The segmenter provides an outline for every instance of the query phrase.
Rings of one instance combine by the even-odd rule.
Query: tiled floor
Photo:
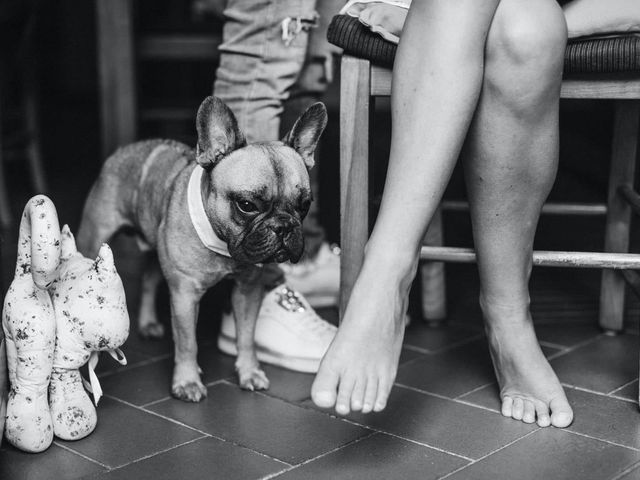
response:
[[[639,313],[635,301],[629,307],[629,333],[613,337],[603,335],[595,325],[597,276],[560,271],[536,271],[532,283],[533,308],[543,348],[568,392],[577,417],[569,429],[539,428],[503,418],[498,412],[498,394],[475,300],[477,285],[472,266],[449,267],[450,324],[434,329],[416,322],[408,328],[397,383],[385,413],[338,418],[330,412],[317,410],[308,398],[312,376],[266,366],[273,387],[265,393],[242,392],[235,383],[232,358],[219,354],[215,346],[217,298],[206,299],[200,334],[200,361],[208,388],[208,398],[200,404],[186,404],[168,396],[171,370],[171,342],[143,342],[133,332],[125,348],[130,364],[122,368],[106,357],[99,368],[102,385],[106,395],[98,407],[99,423],[95,433],[78,442],[57,441],[43,454],[24,454],[4,443],[0,453],[0,479],[97,478],[148,479],[251,479],[268,478],[297,479],[437,479],[597,479],[640,478],[640,415],[636,403],[638,388],[638,337],[634,321]],[[133,300],[137,295],[126,266],[122,270]],[[324,314],[335,320],[335,312],[325,310]]]

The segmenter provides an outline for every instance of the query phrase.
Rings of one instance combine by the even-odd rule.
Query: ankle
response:
[[[369,241],[365,247],[364,258],[364,264],[372,267],[379,271],[383,270],[386,276],[400,280],[409,276],[413,277],[416,271],[419,258],[418,253],[409,250],[377,243],[373,241]]]

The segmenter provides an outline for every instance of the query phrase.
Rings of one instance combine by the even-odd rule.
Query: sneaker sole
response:
[[[266,348],[256,345],[256,355],[259,361],[265,363],[273,365],[294,371],[305,373],[317,373],[320,364],[320,360],[305,358],[288,356],[284,356]],[[221,333],[218,335],[217,345],[219,350],[226,354],[233,356],[237,356],[237,347],[235,339]]]

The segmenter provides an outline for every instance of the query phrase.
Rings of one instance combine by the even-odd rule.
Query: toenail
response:
[[[333,406],[334,402],[333,395],[329,392],[319,392],[313,395],[313,399],[316,404],[321,407],[329,407]]]
[[[372,408],[371,404],[367,403],[365,403],[362,408],[362,412],[364,413],[368,413],[371,412]]]

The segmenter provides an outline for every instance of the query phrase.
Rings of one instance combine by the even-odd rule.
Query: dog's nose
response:
[[[282,236],[287,234],[293,231],[296,226],[296,222],[290,218],[286,220],[282,220],[273,226],[273,230],[277,235]]]
[[[290,233],[293,229],[293,225],[289,223],[285,223],[287,224],[280,224],[276,225],[273,229],[276,234],[280,236],[286,235],[286,234]]]

